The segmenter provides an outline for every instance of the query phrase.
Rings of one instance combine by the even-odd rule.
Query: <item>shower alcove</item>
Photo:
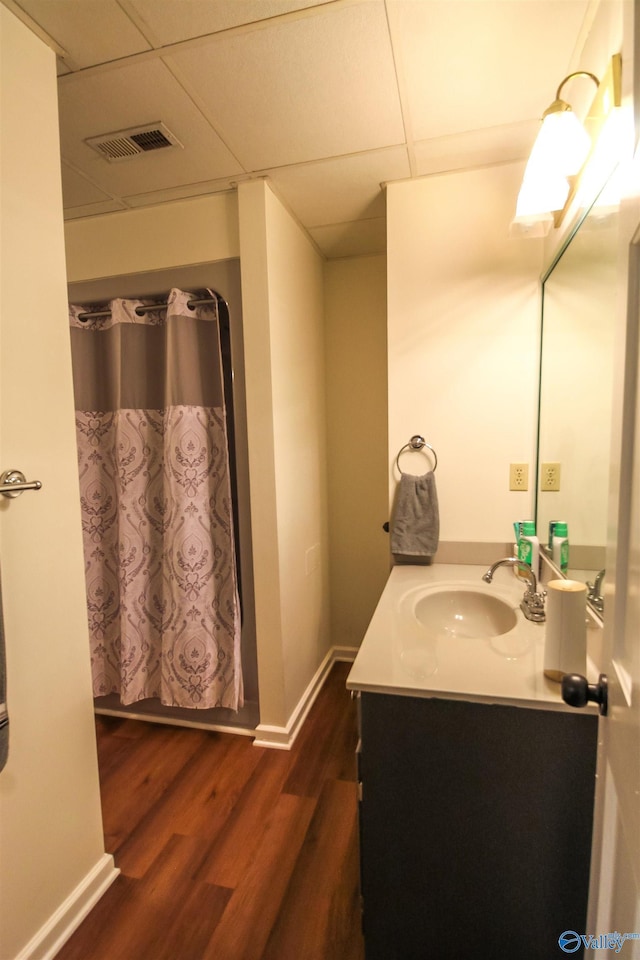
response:
[[[155,697],[124,706],[116,693],[94,699],[96,713],[131,717],[170,724],[253,734],[259,722],[257,661],[250,508],[241,288],[239,259],[233,258],[209,263],[69,283],[68,290],[69,303],[88,305],[116,298],[162,298],[173,286],[188,291],[214,290],[223,300],[220,315],[224,375],[227,397],[231,391],[232,415],[228,422],[230,462],[239,584],[242,610],[241,657],[244,682],[244,705],[237,712],[227,709],[190,709],[165,706]]]

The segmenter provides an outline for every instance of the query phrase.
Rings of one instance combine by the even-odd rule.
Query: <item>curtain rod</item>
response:
[[[138,316],[142,316],[146,313],[161,309],[165,309],[168,305],[167,301],[159,301],[152,304],[145,305],[141,305],[135,308],[135,312]],[[189,300],[186,305],[193,310],[197,306],[212,303],[218,303],[223,300],[217,292],[214,296]],[[77,319],[81,322],[86,322],[91,319],[97,319],[111,316],[111,310],[104,310],[100,311],[92,311],[78,314]]]

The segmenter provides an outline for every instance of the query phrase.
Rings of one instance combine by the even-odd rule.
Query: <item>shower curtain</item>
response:
[[[124,705],[152,696],[168,706],[199,708],[227,707],[237,711],[243,704],[240,646],[240,621],[217,303],[189,307],[193,295],[173,288],[166,307],[139,314],[135,310],[154,301],[116,299],[106,305],[111,315],[83,322],[77,318],[86,308],[71,305],[70,317],[84,552],[94,697],[116,692]]]

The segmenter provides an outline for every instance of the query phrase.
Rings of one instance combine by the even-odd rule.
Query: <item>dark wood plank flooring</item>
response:
[[[350,665],[339,663],[334,666],[290,752],[254,747],[250,738],[106,717],[96,718],[106,850],[113,853],[121,874],[59,953],[56,960],[364,960],[359,909],[357,805],[355,778],[356,710],[344,685]]]

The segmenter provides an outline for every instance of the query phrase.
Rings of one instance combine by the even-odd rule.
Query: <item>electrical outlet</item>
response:
[[[541,465],[540,486],[541,491],[560,491],[561,464],[556,462],[548,462]]]
[[[528,490],[528,464],[524,463],[510,463],[509,484],[509,489],[512,491],[524,491]]]

